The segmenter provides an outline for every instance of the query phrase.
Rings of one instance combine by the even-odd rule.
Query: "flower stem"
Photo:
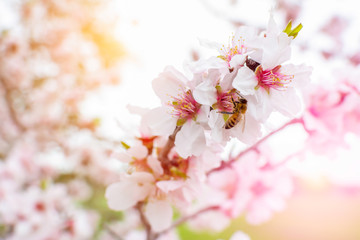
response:
[[[305,128],[304,123],[302,116],[301,118],[295,118],[288,122],[283,125],[277,129],[267,134],[267,135],[251,146],[240,152],[237,156],[233,157],[228,161],[223,161],[220,166],[208,172],[208,175],[212,173],[213,172],[219,171],[225,168],[231,167],[232,164],[246,154],[251,151],[258,151],[258,147],[265,141],[275,134],[281,131],[290,125],[301,123]]]
[[[144,214],[143,207],[143,202],[139,202],[136,206],[136,210],[137,209],[139,213],[140,219],[145,229],[146,233],[146,240],[154,240],[155,238],[155,237],[151,229],[151,227]]]
[[[175,228],[189,220],[194,218],[203,213],[208,211],[215,210],[219,209],[219,206],[211,206],[201,209],[194,213],[180,218],[174,222],[171,226],[164,230],[156,234],[155,235],[155,239],[161,235],[166,233],[171,230]]]
[[[174,146],[175,138],[177,133],[180,131],[181,127],[182,126],[177,126],[174,130],[174,131],[168,138],[168,140],[165,145],[161,150],[158,158],[164,170],[165,169],[169,169],[168,166],[170,164],[170,160],[168,159],[168,155],[170,151]]]

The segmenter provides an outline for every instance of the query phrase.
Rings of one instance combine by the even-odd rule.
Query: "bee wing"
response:
[[[245,116],[245,114],[241,114],[240,125],[241,123],[242,128],[242,132],[244,132],[246,119]]]

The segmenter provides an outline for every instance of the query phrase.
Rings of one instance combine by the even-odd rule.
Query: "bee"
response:
[[[226,129],[230,129],[234,127],[239,123],[242,124],[242,131],[244,131],[245,125],[245,114],[247,110],[247,100],[242,96],[238,93],[237,93],[239,96],[240,97],[238,101],[234,101],[233,97],[230,99],[232,99],[233,107],[233,112],[219,112],[225,114],[230,114],[232,115],[228,118],[223,127]]]

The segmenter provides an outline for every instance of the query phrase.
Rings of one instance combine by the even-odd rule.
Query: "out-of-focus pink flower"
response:
[[[264,165],[259,162],[259,155],[255,153],[249,153],[233,164],[233,169],[216,172],[209,176],[209,184],[227,194],[227,198],[222,205],[223,210],[233,217],[245,214],[248,222],[252,224],[258,224],[268,220],[271,216],[273,212],[282,210],[285,206],[285,200],[291,195],[293,187],[292,179],[285,167],[272,165],[269,162]],[[231,180],[226,176],[232,174]]]

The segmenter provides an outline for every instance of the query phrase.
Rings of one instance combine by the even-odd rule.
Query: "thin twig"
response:
[[[170,164],[170,160],[168,159],[168,155],[170,151],[174,146],[175,138],[177,133],[181,130],[181,126],[177,126],[174,131],[168,138],[168,140],[165,145],[161,150],[158,158],[162,166],[165,171],[169,169],[168,166]]]
[[[117,240],[122,240],[124,239],[120,237],[116,232],[112,230],[109,226],[105,225],[104,227],[113,238]]]
[[[258,151],[258,147],[265,141],[273,135],[289,126],[290,125],[294,124],[301,123],[304,125],[304,122],[302,118],[295,118],[281,126],[281,127],[271,132],[257,142],[251,146],[242,151],[236,156],[232,158],[229,161],[225,162],[223,161],[221,165],[218,167],[208,172],[208,175],[216,171],[218,171],[231,166],[232,164],[243,156],[251,151]]]
[[[207,207],[196,212],[187,216],[185,216],[175,221],[171,226],[164,230],[156,234],[155,235],[155,239],[161,235],[166,233],[171,230],[184,223],[189,220],[194,218],[203,213],[208,211],[215,210],[219,209],[219,206],[209,206],[211,207]]]
[[[139,213],[140,219],[145,229],[146,233],[146,239],[149,240],[155,240],[154,235],[151,229],[151,227],[149,223],[144,214],[143,209],[143,202],[139,202],[136,206],[136,210],[137,209]]]

